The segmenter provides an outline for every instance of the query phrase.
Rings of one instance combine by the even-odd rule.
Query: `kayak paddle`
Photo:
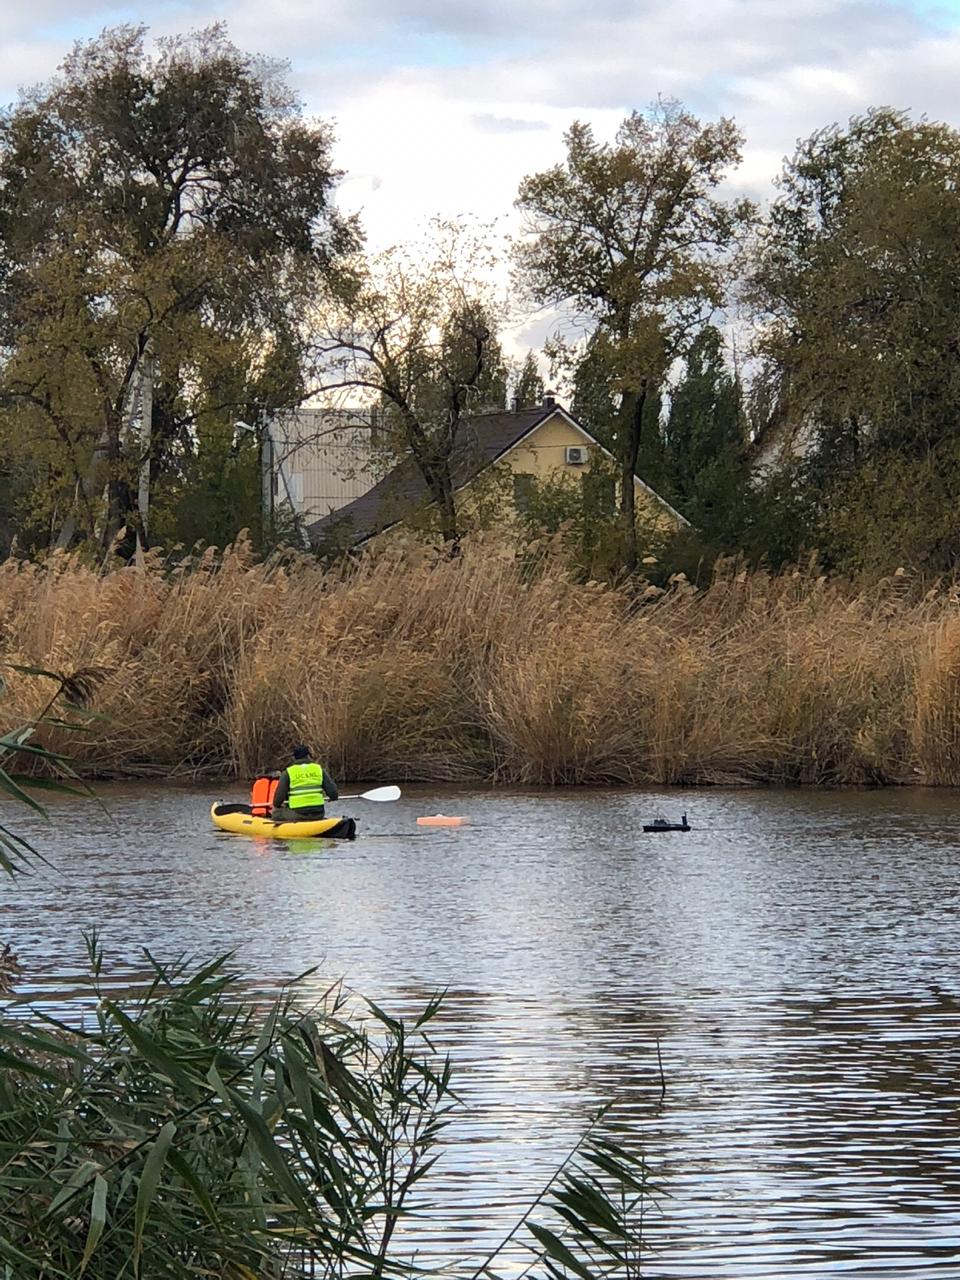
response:
[[[343,800],[361,799],[380,802],[393,801],[399,799],[401,794],[400,788],[395,785],[389,785],[355,795],[341,795],[338,799]]]

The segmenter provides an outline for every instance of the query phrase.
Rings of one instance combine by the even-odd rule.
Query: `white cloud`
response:
[[[449,96],[440,89],[406,75],[390,78],[343,101],[337,113],[338,152],[349,167],[341,198],[350,209],[361,209],[371,242],[379,245],[410,237],[413,230],[436,212],[446,217],[473,216],[483,221],[509,220],[519,177],[562,158],[562,135],[571,118],[570,110],[544,107],[534,128],[492,128],[476,119],[484,115],[482,102]],[[590,117],[604,134],[617,126],[621,112],[593,112],[583,108],[578,114]],[[525,104],[499,101],[497,116],[511,121],[524,118]]]
[[[550,127],[546,120],[538,119],[524,119],[494,114],[490,112],[482,112],[471,116],[471,122],[483,132],[502,133],[541,131]]]
[[[142,13],[159,35],[224,18],[237,45],[287,59],[309,111],[334,118],[338,133],[337,161],[348,172],[340,196],[345,207],[361,210],[373,246],[411,239],[430,216],[469,214],[507,229],[519,178],[562,157],[562,133],[574,117],[591,122],[599,136],[609,137],[624,114],[662,94],[678,96],[700,115],[733,114],[748,137],[743,163],[734,181],[759,199],[771,194],[773,177],[800,137],[876,105],[902,106],[960,126],[960,38],[956,16],[889,0],[714,0],[672,0],[525,0],[272,0],[158,0]],[[39,0],[0,11],[0,97],[11,99],[18,85],[46,77],[77,35],[95,36],[109,20],[111,9],[92,0]]]
[[[2,101],[7,102],[13,99],[20,88],[26,88],[47,78],[51,71],[61,50],[39,41],[0,39],[0,84],[6,86]]]
[[[485,5],[489,29],[502,20],[507,39],[503,53],[461,66],[399,66],[324,87],[321,72],[302,81],[309,100],[333,109],[338,119],[344,164],[384,178],[375,202],[367,193],[363,202],[373,237],[439,211],[449,215],[469,210],[484,218],[508,217],[518,181],[526,173],[554,162],[562,155],[562,133],[574,117],[591,121],[600,136],[609,136],[624,113],[664,93],[679,96],[701,115],[734,114],[748,138],[739,180],[753,195],[766,196],[783,157],[793,151],[797,138],[877,104],[903,105],[960,124],[960,105],[954,88],[960,75],[960,37],[953,31],[938,32],[907,6],[868,4],[855,0],[799,0],[790,7],[764,0],[720,0],[710,8],[685,0],[669,6],[601,0],[597,3],[534,4],[510,21],[505,4]],[[447,5],[443,30],[452,31],[459,13],[464,29],[481,22],[477,6]],[[430,6],[406,5],[404,13],[426,15]]]

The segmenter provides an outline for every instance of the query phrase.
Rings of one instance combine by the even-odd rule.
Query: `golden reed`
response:
[[[960,784],[960,599],[951,587],[916,598],[897,577],[866,593],[802,570],[780,576],[721,570],[710,588],[697,592],[682,580],[657,597],[575,582],[547,548],[534,566],[503,544],[480,538],[451,560],[412,546],[396,547],[334,570],[289,555],[258,565],[243,544],[171,569],[158,560],[99,573],[64,555],[37,566],[11,560],[0,567],[0,656],[7,661],[66,671],[95,665],[109,670],[93,705],[99,716],[78,733],[47,729],[45,744],[65,750],[88,777],[250,776],[283,760],[294,741],[309,741],[338,777],[369,780],[480,781],[522,784],[862,784],[883,783]],[[43,699],[42,680],[11,672],[1,709],[6,727],[28,718]]]

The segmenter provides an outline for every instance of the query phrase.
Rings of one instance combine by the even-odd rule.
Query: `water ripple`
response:
[[[106,793],[112,821],[89,806],[60,804],[51,824],[24,822],[58,870],[2,888],[0,938],[10,938],[27,968],[21,994],[65,1017],[83,1017],[84,928],[99,927],[118,992],[142,974],[142,946],[165,958],[229,951],[261,990],[316,965],[306,996],[340,976],[396,1014],[418,1014],[435,990],[449,989],[435,1029],[438,1045],[452,1055],[462,1107],[449,1131],[427,1211],[406,1233],[423,1260],[461,1264],[496,1246],[606,1100],[619,1135],[644,1148],[658,1188],[647,1224],[650,1278],[919,1277],[960,1275],[960,961],[955,946],[960,901],[953,797],[945,793],[700,792],[669,796],[618,792],[444,793],[420,789],[393,806],[355,811],[370,838],[302,853],[223,836],[208,829],[208,796],[191,790],[115,788]],[[688,810],[690,835],[643,837],[638,825],[660,808]],[[417,830],[414,817],[441,809],[469,813],[474,825],[460,830]]]

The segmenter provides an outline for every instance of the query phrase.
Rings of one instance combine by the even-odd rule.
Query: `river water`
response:
[[[84,969],[83,929],[96,924],[117,980],[142,972],[141,947],[164,959],[232,950],[252,982],[265,987],[318,965],[313,989],[338,976],[394,1014],[417,1013],[436,990],[449,991],[436,1028],[439,1047],[450,1050],[462,1105],[432,1180],[430,1216],[416,1229],[419,1247],[435,1261],[467,1261],[497,1242],[578,1138],[598,1104],[613,1100],[615,1121],[642,1142],[659,1193],[647,1220],[649,1277],[933,1277],[960,1276],[960,796],[948,792],[624,791],[480,792],[412,788],[394,805],[338,805],[361,820],[361,838],[351,844],[287,848],[218,833],[209,825],[208,804],[229,790],[103,787],[108,814],[86,801],[56,800],[50,822],[5,815],[43,848],[56,869],[0,887],[0,938],[12,941],[27,970],[19,991],[66,1016],[76,1012],[76,978]],[[685,807],[692,832],[644,836],[640,825],[661,810],[676,818]],[[440,811],[468,815],[473,825],[458,829],[418,829],[415,817]],[[667,1086],[661,1098],[657,1042]]]

